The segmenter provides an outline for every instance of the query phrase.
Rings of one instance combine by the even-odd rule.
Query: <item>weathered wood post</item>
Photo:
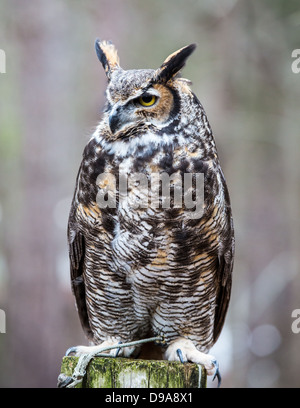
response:
[[[87,367],[86,374],[81,383],[76,385],[76,388],[206,388],[206,372],[205,367],[191,363],[172,362],[161,360],[135,360],[126,358],[94,357]],[[62,359],[61,372],[63,375],[71,377],[78,362],[78,357],[67,356]]]

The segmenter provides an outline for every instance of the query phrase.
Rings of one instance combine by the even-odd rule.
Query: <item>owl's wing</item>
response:
[[[231,219],[231,226],[229,232],[229,237],[227,246],[223,254],[219,256],[218,261],[218,269],[217,273],[218,279],[218,287],[216,299],[215,319],[214,324],[214,341],[215,343],[220,334],[223,327],[229,303],[231,291],[232,281],[232,273],[234,258],[234,248],[235,244],[234,239],[232,217]]]
[[[72,204],[68,224],[68,241],[69,247],[70,269],[71,287],[76,300],[76,304],[81,324],[85,333],[88,338],[92,339],[92,332],[89,321],[87,310],[85,289],[85,285],[83,277],[84,269],[85,247],[85,240],[84,236],[79,230],[76,219],[76,204],[75,200],[77,189],[79,176],[82,168],[80,166],[76,182],[76,187]]]

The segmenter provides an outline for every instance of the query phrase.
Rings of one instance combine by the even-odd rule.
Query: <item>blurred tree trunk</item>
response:
[[[14,7],[14,21],[18,44],[19,77],[18,88],[20,107],[21,139],[21,170],[18,179],[20,201],[18,207],[20,223],[12,223],[9,233],[14,243],[10,248],[9,259],[10,277],[9,288],[8,331],[9,365],[11,369],[10,378],[13,383],[8,385],[27,387],[55,386],[56,373],[60,363],[60,357],[56,354],[59,347],[59,331],[64,326],[61,317],[62,302],[56,275],[56,233],[53,221],[53,209],[61,193],[62,164],[67,156],[66,134],[64,134],[65,112],[66,106],[63,106],[64,88],[68,82],[68,71],[61,68],[63,61],[57,61],[55,54],[64,55],[57,52],[62,45],[58,27],[64,27],[58,21],[65,18],[63,11],[57,2],[31,1]]]

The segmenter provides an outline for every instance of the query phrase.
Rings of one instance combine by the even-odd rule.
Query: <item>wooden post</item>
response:
[[[206,388],[206,369],[202,366],[190,363],[171,362],[162,360],[145,360],[121,358],[110,358],[96,357],[88,364],[87,373],[82,382],[76,385],[76,388]],[[71,377],[78,361],[78,357],[73,357],[69,356],[63,358],[61,369],[61,373]]]

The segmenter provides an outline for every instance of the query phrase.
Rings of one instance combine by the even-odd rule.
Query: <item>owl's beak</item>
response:
[[[120,124],[119,115],[115,113],[114,113],[109,116],[109,125],[110,129],[113,134],[120,128]]]
[[[127,124],[130,120],[124,110],[122,106],[115,106],[109,116],[109,126],[113,134],[120,130],[123,126],[123,125]]]

